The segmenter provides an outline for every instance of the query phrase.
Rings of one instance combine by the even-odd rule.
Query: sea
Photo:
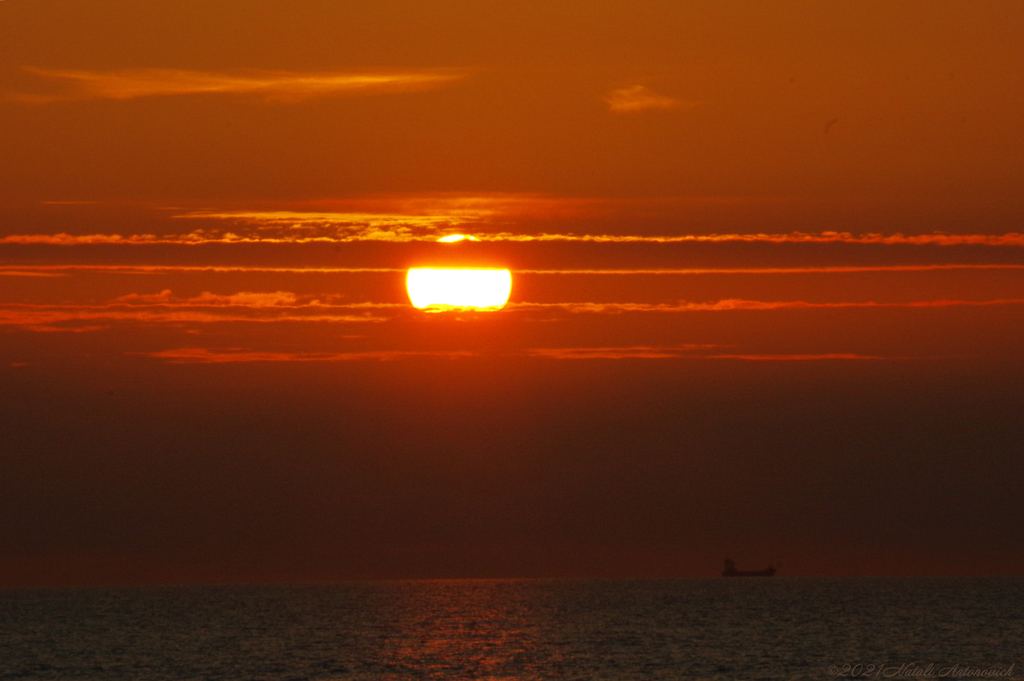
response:
[[[342,680],[467,679],[496,680],[571,679],[635,680],[640,679],[749,680],[856,678],[1024,678],[1024,577],[950,578],[773,578],[615,581],[530,580],[397,581],[307,584],[42,588],[0,590],[0,680]]]

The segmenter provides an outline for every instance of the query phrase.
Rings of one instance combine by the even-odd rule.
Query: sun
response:
[[[454,308],[464,309],[495,310],[501,309],[508,301],[511,289],[511,272],[506,269],[453,269],[413,268],[408,271],[406,285],[413,306],[420,309],[435,308],[441,309]]]

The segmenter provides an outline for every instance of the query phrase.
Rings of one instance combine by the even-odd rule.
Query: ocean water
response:
[[[773,578],[642,581],[459,580],[323,584],[81,588],[0,590],[0,679],[182,680],[187,679],[331,680],[412,679],[737,679],[920,678],[927,672],[936,677],[963,678],[966,671],[1011,673],[1010,679],[1024,677],[1024,578],[945,578],[843,579]]]

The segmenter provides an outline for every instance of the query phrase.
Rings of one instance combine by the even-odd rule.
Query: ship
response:
[[[776,571],[776,567],[770,566],[763,570],[737,570],[733,560],[726,558],[724,562],[724,568],[721,574],[724,577],[770,577],[774,575]]]

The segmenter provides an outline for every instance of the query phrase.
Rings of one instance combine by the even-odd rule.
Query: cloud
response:
[[[185,219],[206,219],[232,222],[231,229],[198,229],[187,233],[158,235],[142,234],[124,236],[117,234],[70,235],[66,233],[0,236],[0,244],[86,245],[91,244],[193,244],[306,243],[321,242],[338,243],[367,241],[408,242],[433,242],[461,224],[465,240],[488,242],[648,243],[840,243],[886,245],[948,246],[978,245],[1024,247],[1024,234],[1014,232],[1002,234],[951,234],[937,233],[912,235],[871,233],[859,234],[844,232],[752,234],[706,234],[669,236],[647,235],[522,233],[471,231],[463,227],[474,222],[471,216],[376,215],[340,213],[259,212],[240,211],[236,212],[194,212],[174,217]]]
[[[97,272],[127,274],[220,273],[316,274],[389,273],[404,273],[408,268],[382,267],[289,267],[225,265],[141,265],[73,264],[19,265],[0,265],[0,276],[49,277],[64,277],[76,272]],[[947,270],[1023,270],[1024,264],[931,264],[927,265],[883,265],[841,266],[701,268],[668,269],[515,269],[514,274],[565,275],[570,274],[628,276],[633,275],[665,275],[663,276],[748,274],[811,274],[889,272],[921,272]]]
[[[59,264],[55,265],[20,265],[8,266],[0,265],[0,276],[9,274],[13,276],[65,276],[73,272],[98,272],[128,274],[206,273],[266,273],[313,274],[366,273],[385,273],[406,272],[404,268],[316,267],[282,267],[260,266],[208,265],[121,265],[99,264]]]
[[[173,216],[178,219],[198,219],[227,221],[235,226],[231,233],[218,230],[198,230],[178,238],[200,241],[207,239],[226,241],[304,242],[319,241],[343,242],[354,241],[389,241],[393,242],[436,241],[441,232],[482,218],[487,212],[464,210],[450,214],[431,215],[413,214],[384,214],[336,212],[254,211],[194,212]]]
[[[216,209],[198,210],[164,207],[181,229],[180,233],[96,234],[11,234],[0,237],[0,243],[69,245],[88,244],[240,244],[265,243],[424,242],[456,237],[478,242],[523,242],[655,244],[722,243],[918,245],[925,246],[1024,246],[1024,233],[896,233],[832,231],[811,232],[685,233],[628,233],[636,215],[658,217],[659,224],[671,224],[695,206],[764,205],[777,203],[783,199],[757,196],[711,196],[632,198],[578,198],[527,194],[399,194],[267,204]],[[582,229],[567,231],[553,224],[568,224]]]
[[[395,350],[352,352],[297,352],[263,351],[244,348],[206,348],[192,347],[140,353],[136,354],[179,364],[202,364],[275,362],[390,361],[419,358],[462,359],[482,356],[480,352],[464,351],[417,351]],[[848,353],[768,355],[764,354],[723,354],[715,355],[701,354],[697,351],[718,347],[714,345],[682,345],[675,346],[581,347],[553,348],[531,348],[515,354],[544,359],[569,360],[618,359],[735,359],[751,361],[874,360],[897,359],[902,358],[852,354]]]
[[[724,299],[715,302],[701,303],[681,302],[674,304],[624,303],[531,303],[527,302],[510,304],[509,308],[521,310],[557,308],[572,313],[610,314],[632,312],[649,312],[672,313],[730,311],[756,311],[792,309],[843,308],[917,308],[940,307],[969,307],[1015,305],[1024,304],[1024,299],[1005,299],[973,301],[969,300],[940,300],[882,303],[870,301],[862,302],[761,301],[736,299]]]
[[[1024,264],[955,264],[832,266],[765,267],[757,268],[746,267],[726,268],[642,269],[528,269],[514,270],[518,274],[556,274],[560,275],[573,274],[598,275],[660,275],[755,274],[809,274],[885,272],[919,272],[941,270],[1017,270],[1024,269]]]
[[[703,354],[698,351],[719,347],[715,345],[682,345],[664,347],[654,346],[604,347],[558,348],[531,349],[526,351],[526,355],[555,359],[666,359],[679,358],[702,359],[736,359],[754,361],[800,361],[823,360],[866,360],[897,359],[901,358],[851,354],[847,353],[817,354],[759,355],[751,354]]]
[[[198,348],[179,348],[155,352],[138,354],[168,361],[172,363],[188,363],[195,364],[265,362],[324,362],[347,361],[388,361],[420,357],[451,358],[473,357],[479,354],[467,351],[377,351],[342,353],[318,352],[290,352],[260,351],[243,348],[222,348],[218,349]]]
[[[885,360],[904,359],[899,357],[891,357],[853,354],[847,353],[835,353],[833,354],[790,354],[786,355],[748,354],[710,355],[705,357],[709,359],[736,359],[748,361],[804,361],[827,360]]]
[[[759,243],[842,243],[900,245],[938,245],[942,246],[965,245],[1024,246],[1024,234],[1018,233],[994,234],[950,234],[938,233],[914,235],[869,233],[857,235],[851,233],[826,231],[819,233],[798,232],[770,234],[718,234],[662,236],[600,234],[596,235],[560,234],[515,234],[509,233],[487,234],[477,234],[475,238],[481,241],[517,241],[617,243],[713,243],[736,242]]]
[[[699,102],[677,99],[657,94],[643,85],[635,85],[612,90],[603,97],[611,112],[616,113],[632,113],[655,109],[674,109],[689,110],[698,106]]]
[[[110,327],[104,326],[58,326],[35,325],[33,326],[26,326],[24,330],[43,333],[82,333],[104,330]]]
[[[61,277],[66,276],[65,274],[52,272],[38,271],[34,271],[30,269],[0,269],[0,276],[23,277]]]
[[[0,304],[0,326],[20,327],[27,330],[53,329],[60,324],[75,326],[85,322],[128,322],[151,324],[201,324],[225,322],[255,322],[259,323],[290,322],[365,323],[386,321],[391,318],[383,316],[380,311],[408,306],[388,303],[336,304],[329,295],[301,296],[287,292],[244,292],[228,295],[219,295],[207,292],[191,298],[176,297],[169,289],[155,294],[127,294],[105,304],[78,305]]]
[[[243,292],[227,295],[219,295],[204,291],[198,296],[190,298],[175,298],[171,290],[167,289],[156,294],[130,294],[118,297],[112,302],[133,305],[167,305],[190,306],[234,306],[262,308],[267,307],[296,307],[304,305],[318,305],[322,303],[317,299],[301,303],[297,294],[282,291],[270,292]]]
[[[433,89],[466,78],[470,71],[463,69],[424,69],[310,73],[252,70],[233,72],[209,72],[173,69],[126,69],[110,71],[65,70],[24,67],[26,72],[64,86],[64,91],[53,95],[15,93],[8,95],[9,99],[26,103],[42,104],[51,102],[96,99],[126,100],[145,97],[208,94],[246,94],[258,96],[268,101],[294,102],[317,97],[400,93]]]
[[[0,238],[0,243],[7,244],[35,244],[58,245],[109,244],[142,243],[151,243],[164,241],[166,237],[159,237],[151,234],[133,235],[126,237],[116,234],[71,235],[66,233],[51,234],[8,235]]]
[[[590,347],[548,348],[534,348],[526,350],[524,354],[534,357],[557,359],[659,359],[683,357],[702,357],[694,352],[719,346],[713,345],[705,345],[692,344],[688,345],[668,346]]]
[[[131,294],[120,297],[109,303],[89,305],[0,304],[0,326],[20,327],[29,330],[47,327],[51,330],[60,324],[73,325],[104,323],[127,322],[151,324],[202,324],[226,322],[253,322],[263,324],[282,322],[370,323],[387,321],[412,310],[408,304],[367,302],[346,304],[333,302],[329,296],[299,296],[286,292],[244,292],[228,295],[219,295],[206,292],[192,298],[179,298],[166,290],[156,294]],[[575,314],[668,313],[791,310],[833,308],[934,308],[1024,305],[1024,299],[971,300],[937,300],[889,303],[857,302],[756,301],[735,299],[726,299],[708,303],[649,304],[639,303],[524,303],[510,304],[507,309],[512,312],[559,310]],[[656,348],[602,348],[592,351],[606,354],[613,351],[646,354],[677,353],[705,346],[674,346],[674,349]],[[548,350],[529,350],[528,354],[554,353],[562,356],[571,351],[559,348]],[[585,357],[588,351],[578,350],[573,357]]]

